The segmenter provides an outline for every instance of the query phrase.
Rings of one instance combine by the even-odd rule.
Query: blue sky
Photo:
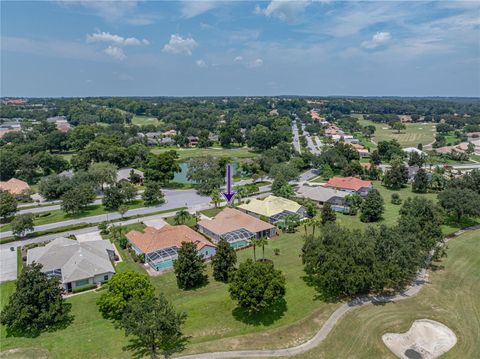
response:
[[[288,94],[292,95],[427,96],[480,96],[480,2],[440,1],[425,2],[286,1],[115,1],[57,1],[51,2],[1,1],[1,96],[148,96],[267,95]]]

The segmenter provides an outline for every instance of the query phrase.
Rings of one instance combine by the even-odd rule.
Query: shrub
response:
[[[400,205],[402,203],[402,199],[400,197],[398,193],[392,193],[391,198],[391,203],[396,205]]]
[[[95,284],[90,284],[83,286],[74,288],[72,291],[74,293],[78,293],[93,289],[97,287],[97,285]]]

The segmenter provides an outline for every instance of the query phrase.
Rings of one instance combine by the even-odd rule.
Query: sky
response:
[[[248,1],[73,1],[1,1],[0,96],[51,97],[92,96],[210,96],[253,95],[370,96],[480,96],[480,1],[467,2],[453,1],[391,1],[373,2],[296,0]]]

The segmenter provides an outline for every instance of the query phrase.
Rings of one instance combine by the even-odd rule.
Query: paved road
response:
[[[15,280],[17,277],[17,254],[16,250],[12,251],[9,248],[12,246],[4,247],[0,248],[0,283],[6,281]]]
[[[311,153],[312,153],[315,155],[320,155],[321,152],[317,147],[309,133],[305,130],[305,126],[306,125],[302,124],[302,128],[303,134],[307,142],[307,146]]]
[[[427,271],[423,268],[418,274],[411,286],[404,291],[396,295],[390,296],[370,296],[360,297],[344,304],[337,308],[320,329],[311,339],[297,346],[289,348],[274,350],[250,350],[236,351],[216,352],[188,355],[175,358],[178,359],[212,359],[235,358],[244,358],[249,357],[253,358],[264,357],[277,357],[297,355],[311,350],[319,345],[327,336],[335,326],[339,320],[348,312],[358,307],[370,304],[393,302],[411,298],[417,295],[427,282],[426,279]],[[480,225],[465,230],[461,230],[455,233],[455,237],[467,231],[480,229]],[[452,238],[446,238],[447,241]]]
[[[292,123],[293,142],[293,143],[295,151],[301,154],[301,147],[299,139],[299,133],[296,120],[295,122],[294,120]]]
[[[211,199],[207,196],[199,196],[194,189],[189,189],[187,190],[164,190],[166,203],[155,206],[138,208],[129,210],[125,215],[127,216],[142,215],[147,215],[155,212],[177,208],[185,206],[188,207],[193,207],[201,205],[208,205]],[[34,232],[48,230],[55,228],[85,223],[89,223],[93,224],[116,219],[123,218],[118,212],[111,213],[87,217],[42,225],[34,226]],[[5,231],[0,233],[0,238],[8,237],[12,235],[12,231]],[[55,205],[50,207],[55,207],[59,205]]]

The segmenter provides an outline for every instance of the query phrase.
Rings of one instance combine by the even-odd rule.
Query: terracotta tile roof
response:
[[[332,177],[325,185],[325,187],[332,187],[336,188],[352,190],[357,191],[365,187],[370,187],[372,183],[370,182],[372,181],[366,181],[353,177]]]
[[[11,194],[15,194],[19,195],[20,194],[25,190],[29,189],[30,187],[27,183],[21,180],[15,178],[11,178],[11,179],[5,182],[0,182],[0,190],[2,190],[10,192]]]
[[[149,253],[161,249],[175,246],[180,249],[182,242],[192,242],[197,244],[197,250],[201,249],[205,246],[215,246],[200,234],[185,225],[172,226],[167,224],[158,230],[152,227],[146,227],[143,233],[135,230],[128,232],[126,236],[134,245],[144,253]]]
[[[243,228],[255,233],[274,228],[274,226],[238,210],[227,207],[219,213],[212,219],[208,220],[206,219],[198,222],[198,225],[203,227],[214,233],[219,235],[231,232]]]

